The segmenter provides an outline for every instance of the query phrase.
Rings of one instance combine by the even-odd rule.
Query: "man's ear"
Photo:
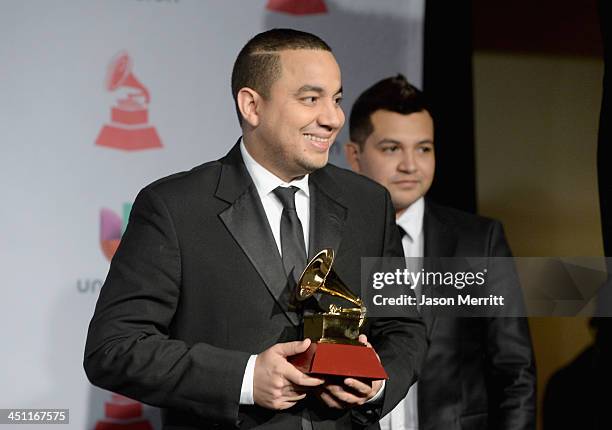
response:
[[[361,150],[359,144],[354,142],[350,141],[344,145],[345,152],[345,156],[348,163],[352,170],[359,173],[361,172],[360,159]]]
[[[248,123],[252,127],[257,127],[260,121],[259,113],[259,109],[262,99],[258,93],[252,89],[247,87],[243,87],[238,91],[237,98],[237,104],[244,122]]]

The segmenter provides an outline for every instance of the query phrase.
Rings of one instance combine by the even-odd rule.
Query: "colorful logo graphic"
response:
[[[125,150],[139,150],[163,147],[160,139],[154,127],[148,124],[148,106],[150,102],[150,95],[146,87],[136,79],[132,72],[132,61],[127,51],[121,51],[113,57],[108,68],[106,80],[106,89],[111,92],[119,91],[120,95],[115,104],[111,109],[111,123],[104,125],[96,140],[96,145]]]
[[[323,0],[269,0],[266,6],[267,9],[272,11],[285,13],[295,15],[306,15],[327,13],[327,8]]]
[[[116,394],[112,394],[110,402],[105,402],[105,418],[97,422],[94,430],[154,430],[149,420],[143,417],[143,408],[142,404],[123,396]]]
[[[123,203],[123,218],[116,214],[111,210],[104,208],[101,209],[100,214],[100,243],[103,253],[110,262],[118,247],[121,239],[127,225],[132,205],[131,203]]]

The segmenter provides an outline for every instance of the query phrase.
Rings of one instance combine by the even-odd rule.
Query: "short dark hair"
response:
[[[263,97],[267,98],[273,83],[281,76],[281,66],[279,52],[285,50],[305,49],[331,51],[331,47],[320,38],[310,33],[291,29],[278,28],[260,33],[249,40],[239,53],[234,64],[231,79],[231,88],[239,121],[242,122],[242,117],[237,102],[237,95],[240,89],[246,87],[253,89]]]
[[[379,110],[385,110],[405,115],[425,111],[430,111],[424,95],[421,91],[407,81],[407,80],[401,73],[396,76],[383,79],[364,91],[356,100],[351,110],[349,122],[349,130],[350,140],[362,147],[365,141],[374,130],[371,118],[372,114]]]

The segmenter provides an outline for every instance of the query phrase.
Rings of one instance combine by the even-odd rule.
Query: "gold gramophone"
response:
[[[360,298],[352,293],[332,269],[335,253],[333,249],[328,248],[322,250],[310,261],[300,277],[297,288],[297,299],[302,302],[317,293],[326,294],[344,299],[355,306],[347,308],[331,304],[327,312],[304,316],[304,336],[310,338],[313,342],[363,345],[358,341],[359,331],[365,320],[366,310]]]
[[[358,341],[360,329],[365,321],[366,309],[361,299],[350,290],[332,269],[335,253],[333,249],[327,247],[315,255],[306,266],[298,282],[296,294],[299,301],[303,301],[318,293],[341,298],[350,303],[352,307],[342,307],[334,304],[330,305],[328,311],[304,316],[304,337],[312,339],[312,343],[307,351],[292,357],[290,361],[303,372],[310,373],[378,379],[386,379],[387,375],[373,349]]]

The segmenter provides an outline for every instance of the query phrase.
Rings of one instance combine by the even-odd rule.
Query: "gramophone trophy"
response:
[[[327,248],[319,252],[307,265],[298,282],[296,294],[299,301],[304,301],[317,293],[329,295],[343,299],[349,303],[349,307],[344,307],[333,304],[330,305],[328,311],[304,316],[304,338],[310,338],[312,342],[308,350],[292,357],[288,360],[296,367],[306,373],[372,379],[387,379],[388,377],[373,349],[369,348],[358,340],[360,329],[365,321],[366,309],[359,297],[352,293],[332,269],[335,254],[333,249]]]
[[[122,88],[127,88],[134,90],[123,98],[119,98],[116,103],[111,109],[111,122],[103,127],[96,141],[96,145],[104,146],[127,150],[138,150],[162,147],[160,139],[154,127],[148,124],[148,105],[150,101],[150,95],[145,86],[136,79],[132,72],[132,60],[127,52],[121,51],[111,61],[107,72],[106,83],[107,90],[112,92]]]

